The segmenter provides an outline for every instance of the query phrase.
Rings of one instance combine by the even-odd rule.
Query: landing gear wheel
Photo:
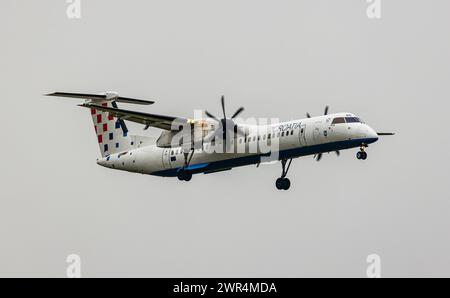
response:
[[[177,177],[180,181],[184,181],[184,171],[180,170],[177,174]]]
[[[357,156],[356,154],[357,159],[363,160],[367,159],[367,153],[364,151],[361,151],[357,152]]]
[[[288,178],[284,178],[283,181],[283,188],[284,190],[288,190],[289,189],[291,184],[289,179]]]
[[[192,178],[192,173],[188,172],[185,172],[185,175],[184,180],[186,181],[190,181]]]
[[[276,187],[278,190],[282,190],[283,189],[284,179],[282,178],[278,178],[276,181]]]
[[[276,188],[279,190],[287,190],[289,189],[291,184],[289,179],[287,178],[278,178],[276,181]]]
[[[178,179],[181,181],[190,181],[192,177],[192,173],[188,172],[189,171],[180,170],[177,174]]]

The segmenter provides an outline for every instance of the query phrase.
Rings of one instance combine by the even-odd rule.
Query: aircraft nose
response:
[[[378,139],[379,138],[377,132],[373,129],[371,127],[367,126],[367,136],[372,142],[376,142]]]

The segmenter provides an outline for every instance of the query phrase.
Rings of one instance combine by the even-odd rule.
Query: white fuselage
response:
[[[366,124],[361,122],[332,124],[334,118],[341,117],[356,117],[350,113],[339,113],[261,126],[244,126],[248,132],[246,136],[238,136],[230,141],[232,153],[213,152],[211,143],[203,144],[203,148],[195,149],[194,153],[187,169],[194,173],[205,173],[226,170],[236,167],[268,161],[290,158],[363,146],[378,141],[378,134]],[[99,165],[114,169],[145,174],[164,176],[176,176],[178,170],[184,166],[184,155],[181,147],[173,148],[161,148],[154,145],[142,145],[138,143],[133,148],[125,152],[112,154],[97,161]],[[241,150],[236,152],[238,146]]]

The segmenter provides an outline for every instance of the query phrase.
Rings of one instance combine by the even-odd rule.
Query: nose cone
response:
[[[367,127],[367,136],[366,136],[368,140],[369,143],[373,143],[377,141],[378,139],[378,135],[375,130],[368,126]]]

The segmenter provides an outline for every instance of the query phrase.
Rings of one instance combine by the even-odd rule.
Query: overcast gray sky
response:
[[[65,277],[67,255],[74,253],[81,255],[83,277],[241,277],[366,276],[366,255],[379,253],[382,263],[382,276],[450,276],[450,195],[448,179],[450,141],[447,129],[450,92],[450,33],[450,1],[382,0],[382,19],[368,20],[365,0],[246,1],[181,0],[133,1],[82,0],[81,19],[67,19],[65,1],[2,0],[0,4],[0,89],[2,96],[2,124],[0,210],[0,276]],[[43,93],[55,91],[96,92],[115,90],[125,96],[157,100],[155,105],[139,109],[144,111],[177,116],[192,116],[194,108],[219,113],[219,96],[225,94],[229,112],[243,105],[246,117],[277,117],[283,120],[301,118],[308,112],[319,115],[328,103],[332,112],[345,111],[355,113],[378,131],[397,131],[397,136],[383,138],[368,149],[368,159],[363,162],[355,158],[356,149],[342,152],[341,156],[327,155],[318,164],[311,156],[294,160],[289,174],[292,184],[290,191],[278,192],[273,184],[281,170],[280,165],[238,168],[224,173],[194,176],[190,183],[180,183],[177,179],[154,177],[109,170],[96,165],[95,160],[100,155],[89,112],[76,106],[77,100],[42,97]],[[133,132],[144,133],[141,126],[129,124]]]

